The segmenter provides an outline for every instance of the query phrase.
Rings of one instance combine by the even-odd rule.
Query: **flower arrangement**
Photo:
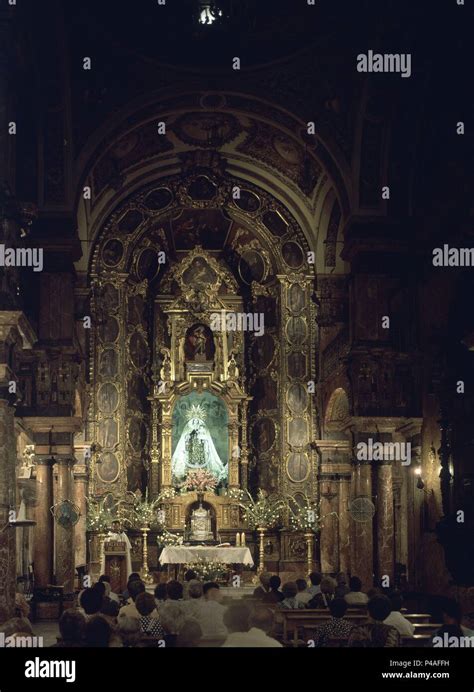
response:
[[[145,527],[149,527],[160,523],[158,513],[159,506],[163,500],[172,498],[175,494],[174,489],[167,489],[160,493],[156,499],[152,501],[148,501],[148,490],[147,488],[144,499],[139,491],[133,494],[134,498],[131,510],[130,522],[133,527],[141,529]]]
[[[320,531],[322,522],[327,516],[333,515],[337,517],[337,512],[331,512],[323,516],[320,515],[320,502],[316,502],[312,500],[305,494],[301,502],[297,502],[291,497],[287,503],[287,507],[289,511],[289,520],[290,528],[295,531],[303,531],[307,533],[312,532],[317,533]]]
[[[107,500],[108,496],[107,495],[99,498],[86,498],[87,506],[88,508],[86,522],[88,531],[96,531],[100,533],[106,532],[110,527],[115,517],[115,507],[111,507]]]
[[[245,521],[250,529],[266,528],[270,528],[274,527],[280,523],[282,511],[286,506],[285,500],[280,496],[276,494],[269,495],[261,489],[258,492],[256,500],[247,490],[232,489],[228,492],[228,496],[232,499],[236,500],[238,505],[242,509]]]
[[[185,569],[193,570],[201,581],[216,581],[224,579],[228,573],[228,567],[223,563],[217,561],[207,560],[203,558],[200,558],[196,561],[185,565]]]
[[[159,547],[178,546],[183,544],[183,536],[169,532],[166,528],[157,536],[157,542]]]
[[[299,503],[292,498],[288,503],[290,528],[295,531],[313,532],[317,533],[320,529],[320,520],[318,504],[310,499],[307,495],[303,495],[303,500]]]
[[[183,491],[195,491],[199,492],[214,491],[217,485],[217,480],[214,475],[205,469],[195,469],[189,471],[184,481],[178,486]]]

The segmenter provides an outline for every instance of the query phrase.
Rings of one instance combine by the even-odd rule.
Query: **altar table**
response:
[[[254,562],[248,547],[227,547],[205,546],[167,546],[163,550],[158,561],[162,564],[183,564],[195,562],[201,559],[219,562],[227,565],[234,564],[240,564],[253,566]]]

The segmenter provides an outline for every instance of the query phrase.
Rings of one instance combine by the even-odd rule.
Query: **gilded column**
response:
[[[58,585],[64,585],[64,594],[73,592],[74,588],[74,526],[72,523],[55,521],[55,572]],[[73,492],[72,482],[73,483],[72,467],[74,460],[69,457],[59,457],[58,462],[57,490],[56,505],[68,501],[72,502]]]
[[[53,517],[51,510],[53,503],[53,466],[56,461],[48,456],[36,456],[35,460],[36,470],[36,526],[34,530],[34,565],[35,583],[37,587],[44,587],[52,583],[54,554],[53,547]]]
[[[248,399],[247,399],[242,402],[241,411],[242,411],[241,430],[241,436],[242,434],[241,445],[240,470],[240,485],[245,491],[248,487],[248,456],[247,433]]]
[[[151,398],[152,421],[151,438],[151,447],[150,458],[151,456],[149,485],[150,491],[150,496],[152,500],[158,496],[160,488],[160,443],[158,433],[158,423],[159,419],[158,410],[159,405],[155,398]]]
[[[392,465],[390,461],[379,462],[377,468],[377,490],[376,513],[377,539],[377,573],[378,579],[388,576],[390,586],[394,585],[394,507]]]

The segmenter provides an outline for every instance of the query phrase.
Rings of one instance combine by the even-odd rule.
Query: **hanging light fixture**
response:
[[[224,16],[222,11],[215,3],[201,0],[200,5],[199,19],[198,20],[201,25],[206,25],[208,26],[214,23],[218,18]]]

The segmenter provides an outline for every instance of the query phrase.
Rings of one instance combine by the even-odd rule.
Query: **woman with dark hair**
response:
[[[348,646],[360,648],[375,648],[398,647],[400,644],[400,637],[398,632],[393,626],[384,624],[384,620],[390,615],[392,608],[390,600],[385,596],[377,596],[369,601],[367,608],[369,613],[370,619],[368,623],[353,628],[349,637]]]
[[[269,589],[268,593],[264,594],[262,598],[262,603],[278,603],[284,600],[285,596],[280,589],[281,583],[281,579],[276,574],[270,577],[268,584],[269,584]]]

